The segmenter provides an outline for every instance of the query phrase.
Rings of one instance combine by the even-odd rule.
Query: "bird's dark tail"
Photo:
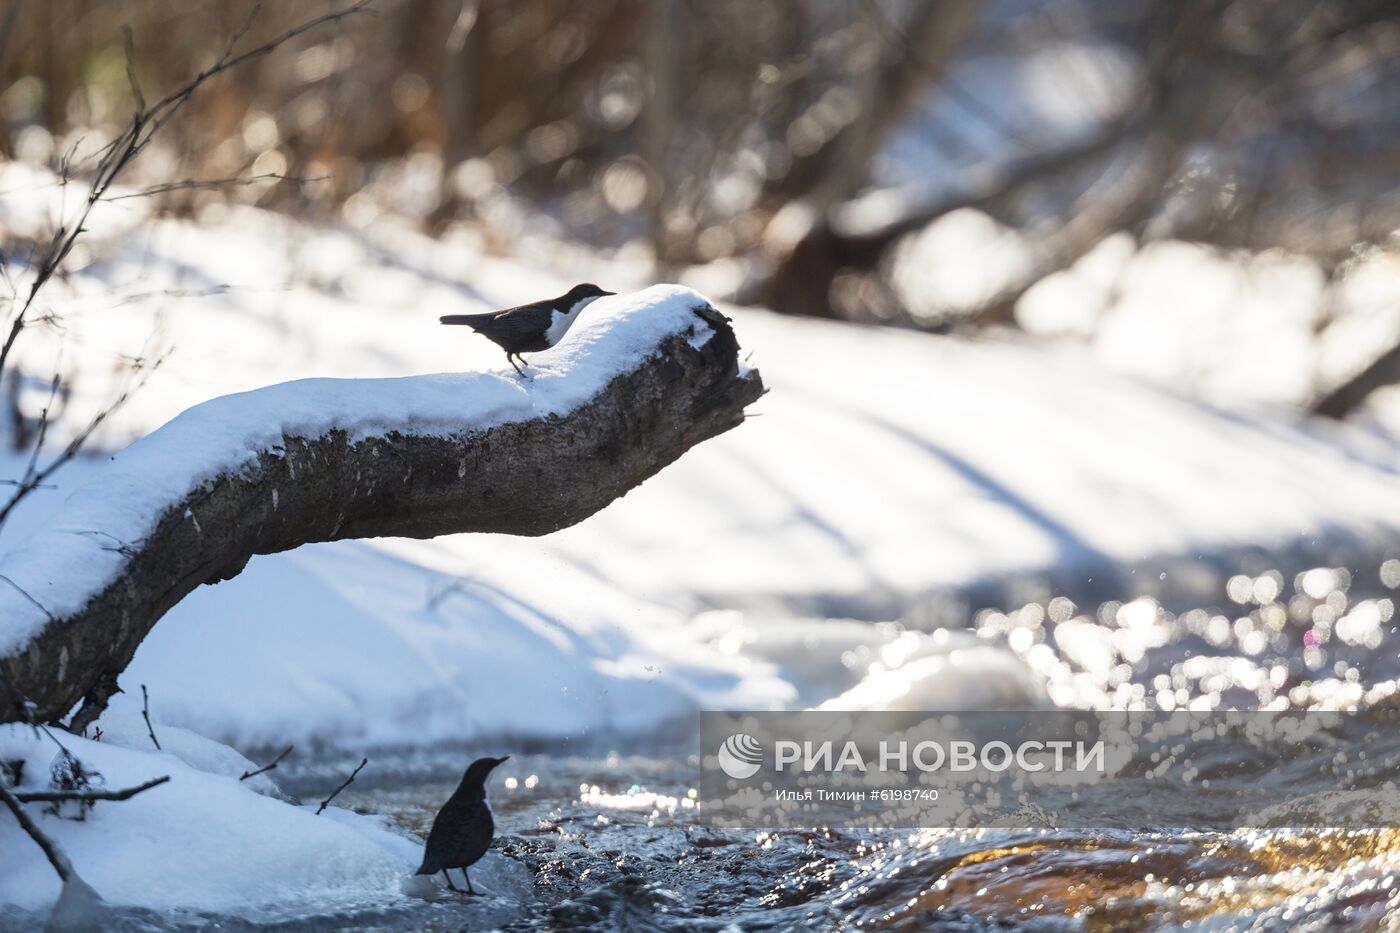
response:
[[[440,316],[439,320],[442,325],[466,325],[475,328],[495,317],[495,313],[487,313],[483,314],[461,314]]]

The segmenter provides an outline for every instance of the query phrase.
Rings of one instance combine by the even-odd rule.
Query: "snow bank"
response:
[[[164,719],[247,746],[325,739],[346,746],[522,737],[561,740],[650,732],[701,707],[766,708],[791,705],[795,692],[770,665],[725,654],[687,634],[685,617],[590,578],[583,568],[535,558],[510,580],[490,571],[489,547],[473,565],[457,564],[455,573],[435,571],[419,560],[397,557],[378,542],[345,541],[254,560],[236,580],[196,590],[149,635],[121,682],[151,685],[151,708]],[[427,549],[451,556],[451,545]]]
[[[855,620],[797,619],[718,611],[700,615],[690,624],[696,635],[726,652],[769,663],[797,691],[797,701],[787,706],[842,710],[929,710],[1035,709],[1050,706],[1043,679],[1001,644],[983,639],[970,630],[943,628],[924,633],[893,623],[872,623]]]
[[[289,436],[317,438],[339,429],[355,440],[398,430],[433,436],[457,436],[510,422],[568,413],[601,391],[614,376],[635,367],[668,336],[709,329],[692,311],[709,301],[681,286],[658,286],[633,294],[596,300],[565,343],[533,358],[530,378],[521,378],[506,366],[498,373],[463,373],[384,379],[306,379],[215,399],[191,408],[123,452],[95,476],[92,484],[75,492],[47,531],[0,558],[0,573],[8,583],[0,591],[0,654],[16,649],[51,616],[63,617],[80,609],[90,595],[110,583],[122,564],[121,549],[149,535],[160,516],[202,483],[221,473],[236,471]]]
[[[283,917],[382,908],[409,898],[436,897],[434,886],[412,878],[423,853],[420,841],[387,827],[383,820],[333,808],[317,818],[313,806],[301,807],[260,794],[234,777],[193,768],[176,753],[130,749],[65,735],[62,740],[83,763],[102,772],[110,789],[131,786],[165,774],[171,781],[124,802],[99,802],[83,821],[57,818],[36,804],[25,807],[41,829],[65,849],[78,872],[108,904],[164,910],[231,913],[248,920],[270,922]],[[0,904],[15,910],[44,911],[59,898],[60,883],[43,855],[12,818],[0,820],[0,852],[4,852],[4,870],[0,872]],[[21,725],[0,726],[0,759],[24,761],[25,789],[45,789],[56,748],[50,740]],[[526,871],[493,854],[473,877],[488,890],[520,897],[520,874]],[[179,743],[173,730],[157,724],[158,732]]]
[[[238,779],[241,775],[259,770],[260,766],[227,745],[211,740],[188,729],[159,722],[158,737],[163,754],[176,757],[186,765],[198,771]],[[112,699],[100,722],[101,741],[104,745],[143,751],[151,751],[150,729],[143,717],[141,705],[132,694],[119,694]],[[280,797],[280,792],[269,773],[263,773],[241,782],[244,788],[264,795]]]

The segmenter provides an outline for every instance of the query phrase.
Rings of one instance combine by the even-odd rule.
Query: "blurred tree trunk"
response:
[[[1321,397],[1311,407],[1312,413],[1339,420],[1344,419],[1359,408],[1376,391],[1386,386],[1400,383],[1400,344],[1392,347],[1359,373]]]
[[[914,4],[912,18],[903,31],[904,41],[899,46],[880,42],[872,10],[863,5],[853,27],[858,72],[854,84],[857,90],[853,118],[809,154],[794,156],[788,171],[771,184],[766,195],[783,203],[802,198],[817,211],[852,196],[867,181],[870,161],[892,131],[899,126],[952,59],[981,12],[983,0],[942,0]],[[886,60],[861,65],[860,59],[878,54],[882,47],[889,53]]]
[[[677,101],[675,80],[679,47],[677,40],[678,26],[686,11],[684,5],[664,1],[650,4],[645,55],[650,81],[646,106],[644,160],[646,164],[648,223],[658,278],[667,281],[674,257],[667,224],[670,195],[667,183],[667,159]]]
[[[804,312],[834,317],[829,286],[839,267],[825,262],[840,251],[825,216],[831,206],[852,197],[869,178],[871,161],[892,131],[902,123],[954,56],[982,10],[982,0],[949,0],[916,4],[902,44],[895,47],[888,61],[877,63],[859,77],[853,118],[810,154],[794,158],[788,171],[768,187],[766,200],[780,204],[765,236],[764,247],[777,266],[754,298],[777,311],[802,308]],[[857,56],[868,54],[880,46],[871,10],[864,7],[852,30],[866,50],[857,49]]]
[[[1219,30],[1218,1],[1210,5],[1168,5],[1155,12],[1136,106],[1081,139],[1009,163],[987,185],[913,208],[871,230],[837,230],[830,221],[831,194],[847,199],[857,191],[860,182],[828,182],[811,204],[795,242],[779,245],[774,271],[749,298],[781,312],[841,316],[831,300],[832,283],[843,270],[870,273],[897,241],[956,209],[973,208],[996,214],[1033,185],[1048,186],[1101,165],[1101,177],[1060,211],[1052,232],[1038,241],[1031,269],[966,316],[973,326],[1012,322],[1015,304],[1037,281],[1072,264],[1117,230],[1142,228],[1162,203],[1162,192],[1179,169],[1182,156],[1191,143],[1227,117],[1233,98],[1224,91],[1239,78],[1231,59],[1201,60]],[[878,122],[854,150],[856,157],[872,159],[880,142],[874,134],[883,124]],[[945,60],[929,63],[926,52],[918,57],[926,73],[956,53],[956,44],[940,50]],[[1131,153],[1132,160],[1122,171],[1110,169],[1118,153]],[[937,17],[915,21],[923,30],[936,31]],[[909,32],[910,57],[917,53],[916,34]],[[838,175],[855,171],[850,161]]]
[[[481,13],[479,0],[461,0],[460,4],[437,3],[438,23],[443,50],[435,87],[443,160],[449,170],[472,155],[472,140],[475,114],[474,97],[475,82],[473,71],[482,57],[479,37],[485,32],[477,29]]]

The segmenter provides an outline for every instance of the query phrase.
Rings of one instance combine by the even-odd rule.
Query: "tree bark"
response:
[[[727,319],[696,297],[693,316],[678,315],[679,325],[636,364],[598,378],[603,388],[565,414],[538,415],[478,430],[466,423],[459,434],[417,433],[410,424],[357,440],[338,428],[316,437],[290,436],[206,481],[192,476],[183,495],[174,495],[143,541],[119,544],[120,573],[87,595],[80,610],[59,616],[29,597],[49,617],[27,641],[0,660],[0,721],[59,721],[81,700],[86,701],[70,725],[79,729],[97,716],[136,649],[159,618],[198,585],[234,577],[254,555],[284,551],[312,542],[383,536],[426,537],[469,531],[541,536],[583,520],[672,462],[692,446],[741,424],[745,407],[765,392],[758,373],[739,366],[738,344]],[[610,319],[589,345],[595,360],[611,361],[608,339],[627,342]],[[617,320],[661,311],[644,303]],[[24,594],[25,580],[6,578],[0,585]]]

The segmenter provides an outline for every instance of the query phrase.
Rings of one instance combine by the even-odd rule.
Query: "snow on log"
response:
[[[531,357],[528,380],[507,371],[356,380],[308,379],[218,398],[187,410],[113,459],[96,481],[74,492],[51,527],[0,559],[0,722],[25,719],[24,700],[39,720],[57,721],[83,699],[82,722],[100,710],[141,641],[159,618],[197,586],[237,575],[252,556],[288,550],[310,542],[381,536],[427,537],[469,531],[538,536],[577,523],[653,475],[695,444],[737,426],[764,388],[757,373],[742,365],[730,323],[699,294],[677,286],[660,286],[595,302],[559,346]],[[441,339],[474,339],[456,332]]]

